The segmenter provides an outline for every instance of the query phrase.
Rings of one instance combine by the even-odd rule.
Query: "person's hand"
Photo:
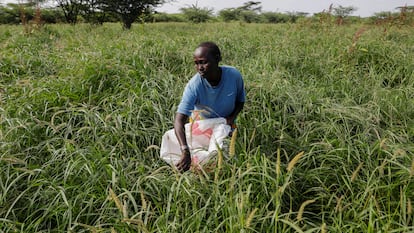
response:
[[[178,170],[182,171],[183,172],[188,171],[191,165],[191,157],[190,150],[188,149],[186,149],[182,151],[182,157],[180,162],[176,165]]]

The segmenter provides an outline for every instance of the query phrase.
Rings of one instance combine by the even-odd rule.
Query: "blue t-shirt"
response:
[[[185,115],[190,116],[193,110],[198,110],[202,117],[206,118],[225,117],[229,116],[233,112],[236,102],[245,102],[245,91],[242,76],[236,68],[229,66],[220,66],[222,70],[222,74],[221,79],[218,85],[213,87],[207,80],[201,77],[198,73],[192,77],[185,87],[181,101],[178,107],[177,112]]]

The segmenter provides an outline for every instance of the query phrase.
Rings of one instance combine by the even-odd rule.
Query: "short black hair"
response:
[[[220,62],[221,60],[222,59],[220,50],[217,44],[213,42],[209,41],[205,41],[207,42],[203,42],[198,45],[198,48],[202,47],[207,48],[208,48],[211,55],[217,59],[217,62]]]

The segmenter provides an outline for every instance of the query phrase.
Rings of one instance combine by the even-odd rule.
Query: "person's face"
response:
[[[194,61],[195,67],[197,71],[203,78],[207,78],[211,77],[213,71],[217,70],[218,65],[218,62],[216,58],[212,55],[209,49],[205,47],[200,47],[195,50],[193,60],[194,58]]]

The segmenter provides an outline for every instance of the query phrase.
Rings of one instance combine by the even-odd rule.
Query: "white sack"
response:
[[[185,128],[188,145],[190,149],[192,159],[192,163],[202,165],[208,161],[217,154],[217,146],[222,148],[224,139],[228,136],[231,130],[230,126],[226,124],[226,118],[209,118],[211,119],[200,120],[185,124]],[[181,159],[181,152],[179,143],[174,131],[174,129],[169,130],[163,135],[161,144],[160,155],[161,159],[172,165],[176,165]]]

